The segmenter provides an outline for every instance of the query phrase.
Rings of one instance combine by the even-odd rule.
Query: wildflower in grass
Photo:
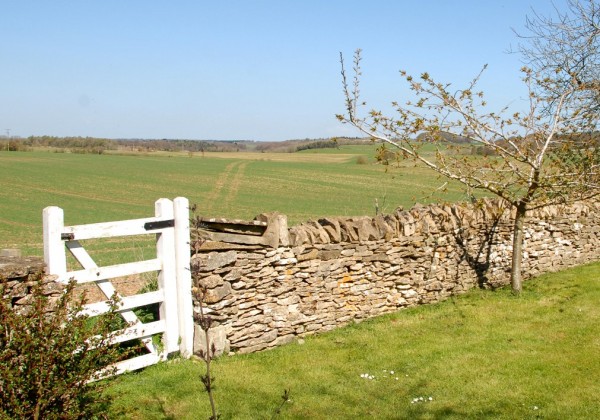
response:
[[[433,401],[433,397],[431,396],[427,397],[420,396],[422,397],[416,397],[411,400],[411,404],[419,403],[422,402]]]

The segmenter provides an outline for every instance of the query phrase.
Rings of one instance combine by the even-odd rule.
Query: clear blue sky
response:
[[[490,103],[498,106],[516,102],[525,94],[520,79],[520,58],[506,51],[518,41],[511,28],[522,29],[527,15],[534,9],[544,15],[554,12],[551,0],[432,0],[426,1],[360,0],[244,0],[182,1],[94,0],[66,1],[0,0],[0,133],[26,137],[30,135],[91,136],[114,138],[158,138],[279,140],[358,134],[337,122],[334,115],[344,110],[340,78],[339,51],[349,60],[357,47],[363,50],[363,96],[372,107],[383,108],[392,100],[401,100],[407,92],[397,71],[403,68],[416,75],[426,71],[438,79],[459,86],[477,73],[485,63],[490,64],[482,84]],[[563,8],[566,0],[555,0],[556,7]]]

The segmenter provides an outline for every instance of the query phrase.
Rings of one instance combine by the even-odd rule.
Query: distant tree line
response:
[[[339,143],[335,140],[327,140],[323,141],[316,141],[305,144],[297,147],[297,151],[316,149],[333,148],[339,148]]]
[[[250,141],[214,141],[170,139],[112,139],[92,137],[60,137],[43,135],[45,136],[30,136],[26,138],[0,138],[0,150],[19,151],[27,151],[37,147],[53,149],[75,153],[90,153],[101,154],[108,150],[117,151],[130,151],[141,152],[164,151],[174,152],[178,151],[195,152],[215,151],[228,152],[247,150],[247,143],[254,143]]]
[[[28,150],[27,146],[26,146],[19,141],[19,139],[11,138],[9,141],[9,139],[5,137],[4,139],[0,139],[0,151],[26,151]]]
[[[17,151],[30,151],[37,147],[42,147],[63,150],[68,150],[74,153],[90,153],[101,154],[106,150],[117,149],[118,147],[114,140],[108,139],[88,137],[66,137],[44,136],[31,136],[26,138],[16,137],[6,138],[0,139],[0,150]]]
[[[156,152],[156,151],[196,153],[213,152],[238,152],[243,151],[252,152],[291,153],[307,150],[331,148],[338,148],[343,145],[370,144],[371,140],[367,138],[355,137],[324,138],[312,139],[307,138],[268,142],[264,141],[242,140],[200,140],[178,139],[113,139],[77,136],[67,137],[45,136],[30,136],[26,138],[15,136],[9,138],[5,136],[0,136],[0,151],[30,151],[36,148],[45,148],[84,154],[102,154],[106,151]],[[468,136],[461,136],[450,133],[440,132],[441,140],[453,144],[471,146],[466,153],[481,156],[490,156],[495,154],[495,148],[475,144]],[[378,151],[376,158],[377,162],[386,163],[395,159],[395,152],[385,149]],[[428,134],[422,133],[417,136],[416,141],[424,141],[439,142],[440,139],[427,138]],[[585,134],[596,138],[600,141],[600,133],[595,132]]]
[[[247,150],[249,144],[254,142],[247,140],[233,141],[201,140],[175,139],[117,139],[119,146],[128,150],[144,152],[160,151],[177,152],[228,152],[243,151]]]
[[[276,152],[292,153],[305,150],[331,148],[337,148],[342,145],[363,144],[370,144],[370,140],[368,138],[360,137],[335,137],[337,138],[297,139],[274,142],[257,142],[255,150],[261,152]]]
[[[327,148],[336,148],[341,145],[352,144],[364,144],[370,140],[362,138],[339,138],[299,139],[271,142],[247,140],[200,140],[178,139],[113,139],[76,136],[70,137],[44,136],[30,136],[26,138],[14,137],[9,138],[0,136],[0,150],[9,151],[27,151],[36,148],[45,148],[74,153],[85,153],[102,154],[106,151],[154,152],[158,151],[195,153],[196,152],[238,152],[242,151],[291,153],[304,150]]]

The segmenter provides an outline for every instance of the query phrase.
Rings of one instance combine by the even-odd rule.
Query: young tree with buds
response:
[[[392,102],[395,112],[391,116],[375,110],[365,112],[366,103],[360,99],[361,51],[357,50],[354,56],[353,76],[350,82],[340,53],[343,90],[345,98],[346,112],[337,116],[342,123],[349,124],[374,140],[392,146],[401,158],[412,159],[446,178],[460,182],[469,189],[496,196],[505,201],[514,211],[511,287],[517,295],[522,289],[521,265],[523,254],[523,236],[525,219],[530,210],[556,204],[564,204],[593,197],[600,193],[600,158],[599,137],[595,132],[598,121],[596,114],[587,112],[581,98],[589,86],[575,82],[563,85],[527,68],[523,68],[523,80],[529,90],[528,102],[524,112],[509,112],[508,108],[495,112],[489,110],[483,93],[476,88],[485,68],[465,88],[457,89],[451,85],[437,82],[426,72],[416,78],[401,71],[412,93],[412,99],[403,103]],[[461,146],[447,141],[449,136],[467,137],[471,144],[480,146],[486,150],[485,156],[473,156],[460,151]],[[434,146],[436,154],[424,153],[423,145]]]

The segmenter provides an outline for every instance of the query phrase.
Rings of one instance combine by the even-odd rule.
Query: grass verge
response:
[[[600,362],[600,306],[600,262],[562,272],[543,276],[525,283],[521,298],[512,296],[509,289],[492,292],[477,290],[439,304],[408,309],[306,339],[303,345],[292,344],[266,352],[217,359],[213,363],[216,385],[215,394],[222,419],[270,419],[280,403],[284,389],[291,389],[291,398],[277,418],[348,419],[353,418],[404,419],[516,419],[591,419],[600,417]],[[115,380],[108,390],[116,399],[109,414],[111,418],[155,419],[174,418],[207,418],[210,412],[208,401],[199,378],[204,372],[204,363],[176,359]]]

